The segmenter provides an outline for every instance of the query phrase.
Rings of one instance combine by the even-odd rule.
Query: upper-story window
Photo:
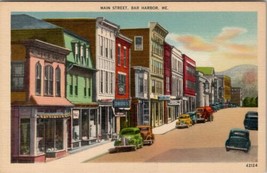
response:
[[[69,88],[70,92],[71,97],[73,94],[73,75],[70,75],[70,83],[69,87],[71,88]]]
[[[110,80],[109,78],[110,84],[109,82],[110,89],[110,93],[113,94],[113,79],[114,75],[111,71],[110,74]]]
[[[103,71],[101,69],[100,74],[100,93],[103,93],[104,90],[103,89],[104,86],[103,79],[104,81],[103,76]]]
[[[79,45],[76,41],[75,46],[75,53],[74,51],[75,58],[74,56],[75,62],[78,62],[79,60]]]
[[[109,41],[108,38],[105,38],[105,57],[108,58],[108,45]]]
[[[24,62],[12,62],[11,67],[11,86],[12,90],[20,90],[24,89]]]
[[[81,64],[84,64],[85,62],[84,50],[84,46],[82,43],[80,46],[80,60]]]
[[[142,93],[144,92],[144,80],[143,75],[139,75],[138,78],[138,83],[139,87],[137,88],[139,88],[139,92]]]
[[[110,51],[110,59],[113,59],[113,43],[114,43],[111,39],[110,41],[109,47]]]
[[[166,77],[166,91],[169,92],[170,90],[170,77]]]
[[[121,65],[121,46],[122,45],[118,44],[117,51],[117,64],[120,65]]]
[[[87,84],[88,86],[87,81],[88,79],[85,77],[84,80],[84,97],[87,97]]]
[[[50,65],[46,65],[45,68],[44,84],[44,95],[51,96],[53,95],[53,67]]]
[[[143,49],[143,37],[141,36],[135,36],[134,39],[134,47],[135,51],[142,51]]]
[[[90,55],[89,54],[89,48],[90,47],[86,46],[86,52],[85,50],[86,54],[86,56],[85,54],[86,58],[85,56],[86,62],[87,67],[89,64]]]
[[[74,88],[75,92],[75,95],[78,96],[78,76],[75,76],[75,84]]]
[[[123,59],[124,65],[126,68],[127,64],[127,51],[126,47],[124,47],[123,52]]]
[[[61,96],[61,71],[59,67],[57,67],[55,72],[56,74],[55,78],[56,77],[55,79],[56,81],[56,96]]]
[[[122,95],[126,93],[126,75],[122,74],[118,74],[118,94]]]
[[[42,67],[40,63],[38,62],[37,61],[35,68],[35,91],[36,95],[40,95],[41,93],[41,81]]]
[[[103,36],[99,36],[99,52],[100,56],[103,56],[103,43],[104,42],[103,38],[104,40]]]

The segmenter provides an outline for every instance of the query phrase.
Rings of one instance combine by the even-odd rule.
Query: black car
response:
[[[251,142],[249,136],[249,131],[244,129],[234,128],[230,130],[229,136],[225,144],[226,151],[233,150],[241,150],[245,152],[248,152],[251,146]]]
[[[245,129],[252,130],[258,130],[258,112],[254,111],[248,111],[245,116],[244,123],[244,125]]]

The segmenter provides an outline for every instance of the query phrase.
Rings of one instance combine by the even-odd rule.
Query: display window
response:
[[[23,155],[29,155],[30,153],[30,119],[28,118],[26,119],[21,119],[20,124],[20,154]]]
[[[83,110],[82,119],[82,140],[88,140],[89,138],[89,119],[88,110]]]
[[[58,150],[62,150],[63,148],[63,119],[38,119],[37,124],[37,139],[36,137],[37,143],[37,153],[39,154],[44,153],[55,152]]]
[[[91,109],[90,112],[90,120],[89,125],[90,129],[89,130],[90,134],[89,138],[92,139],[96,139],[97,137],[97,109]]]

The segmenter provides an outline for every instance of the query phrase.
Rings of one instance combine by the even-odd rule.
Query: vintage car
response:
[[[245,152],[248,152],[251,146],[251,142],[249,136],[249,131],[244,129],[234,128],[230,130],[229,136],[225,144],[226,151],[233,150],[241,150]]]
[[[249,111],[245,114],[245,118],[243,123],[245,128],[245,129],[252,130],[258,130],[258,112],[254,111]]]
[[[143,139],[143,144],[150,144],[150,145],[154,143],[155,138],[153,133],[152,131],[152,127],[148,125],[139,125],[137,126],[140,130],[140,132]]]
[[[126,127],[128,128],[123,128],[120,132],[118,137],[115,141],[114,144],[116,152],[117,151],[132,150],[136,150],[143,147],[143,139],[140,132],[140,129],[136,127]]]
[[[192,126],[192,119],[191,119],[189,114],[183,114],[179,116],[176,122],[176,126],[174,127],[179,128],[187,128],[191,126]]]
[[[196,108],[197,122],[203,122],[203,123],[207,121],[213,121],[214,117],[213,116],[213,112],[212,108],[208,106],[203,106],[205,107],[200,107]]]
[[[195,111],[191,112],[186,113],[189,114],[190,118],[191,118],[192,122],[193,125],[197,123],[197,116]]]

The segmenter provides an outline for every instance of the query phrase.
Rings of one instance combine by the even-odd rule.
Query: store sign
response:
[[[170,100],[170,102],[168,102],[168,106],[179,106],[180,105],[180,101],[178,100]]]
[[[130,106],[130,101],[128,100],[113,100],[113,107],[116,108],[129,108]]]
[[[79,119],[79,110],[73,110],[72,115],[73,113],[73,119]]]
[[[126,117],[126,114],[122,112],[118,112],[114,115],[117,117]]]
[[[19,110],[20,117],[21,116],[30,116],[31,114],[31,108],[20,107]]]
[[[162,96],[158,96],[158,100],[162,101],[166,101],[170,100],[170,95],[160,95]]]

